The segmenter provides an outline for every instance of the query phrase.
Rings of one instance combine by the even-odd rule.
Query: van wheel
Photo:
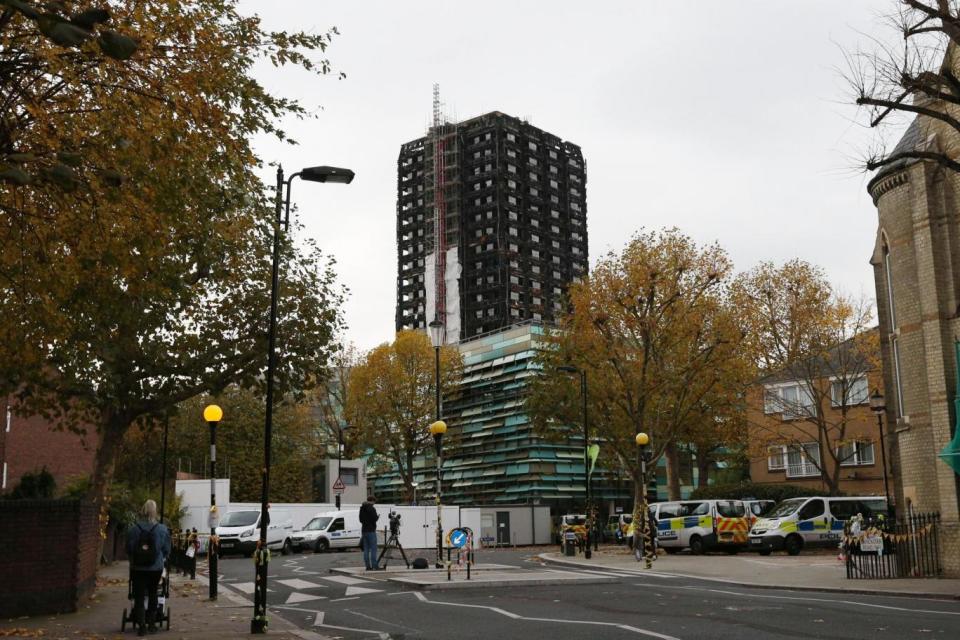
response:
[[[323,553],[329,551],[329,542],[325,539],[320,538],[317,542],[315,546],[315,553]]]
[[[704,545],[701,536],[692,536],[689,545],[692,555],[702,555],[704,552]]]
[[[797,556],[800,552],[802,548],[802,539],[796,535],[789,535],[785,541],[785,549],[789,556]]]
[[[771,554],[771,550],[769,549],[763,549],[758,552],[760,556],[770,556]]]
[[[292,551],[292,545],[290,540],[286,539],[283,544],[281,551],[281,555],[289,555]]]
[[[725,549],[725,553],[729,555],[736,555],[739,551],[740,550],[734,547],[729,547]]]

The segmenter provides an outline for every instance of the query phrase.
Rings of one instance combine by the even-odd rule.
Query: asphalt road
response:
[[[410,591],[374,578],[352,578],[329,573],[330,567],[362,565],[359,550],[320,554],[305,553],[274,557],[271,563],[268,600],[274,613],[305,629],[336,638],[429,639],[594,639],[614,640],[651,638],[689,640],[818,638],[843,640],[885,638],[960,638],[960,602],[912,598],[754,589],[692,579],[646,575],[641,571],[613,570],[604,572],[619,579],[611,584],[479,588],[449,591]],[[220,561],[221,583],[252,600],[253,563],[250,559],[231,558]],[[517,551],[479,551],[477,561],[529,566],[533,556],[543,550]]]

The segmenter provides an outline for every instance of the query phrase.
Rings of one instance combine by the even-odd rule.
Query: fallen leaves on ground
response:
[[[13,628],[12,628],[8,629],[0,629],[0,636],[7,637],[42,637],[46,634],[44,629]]]

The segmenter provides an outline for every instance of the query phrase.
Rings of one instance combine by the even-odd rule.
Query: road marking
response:
[[[598,571],[586,569],[582,570],[578,570],[587,573],[608,576],[612,575],[620,577],[628,577],[632,578],[639,577],[647,577],[649,576],[668,579],[673,579],[679,576],[651,572],[637,571],[627,569],[618,569],[614,571]]]
[[[390,640],[390,634],[384,632],[373,630],[353,628],[326,624],[316,624],[315,626],[332,629],[370,634],[377,636],[379,640]]]
[[[664,640],[680,640],[679,638],[628,625],[610,622],[556,619],[548,618],[522,616],[497,607],[449,602],[445,602],[429,600],[422,592],[414,592],[415,596],[422,602],[439,605],[486,609],[512,619],[563,624],[574,624],[613,627]]]
[[[817,598],[801,596],[784,596],[749,593],[689,586],[664,586],[664,588],[704,591],[743,597],[788,600],[841,604],[845,604],[864,607],[915,613],[934,614],[960,616],[960,611],[951,611],[916,609],[895,606],[829,598]],[[646,585],[634,585],[638,586],[648,586]]]
[[[245,582],[243,583],[238,583],[230,584],[229,586],[243,592],[247,594],[253,594],[256,589],[255,582]],[[268,588],[267,591],[269,592],[273,592],[273,589]]]
[[[348,586],[346,590],[344,595],[347,596],[362,595],[372,593],[379,593],[383,591],[379,589],[373,589],[360,587]]]
[[[347,576],[323,576],[321,579],[327,580],[332,582],[336,582],[341,584],[348,585],[371,584],[370,581]]]
[[[360,612],[355,610],[344,609],[345,612],[376,622],[408,630],[421,634],[421,630],[409,627],[377,618]]]
[[[327,585],[322,585],[304,580],[300,579],[286,579],[284,580],[277,580],[278,583],[299,590],[299,589],[320,588],[327,588]]]
[[[272,610],[279,609],[295,611],[302,613],[312,613],[316,615],[313,625],[316,626],[321,626],[323,622],[325,614],[323,611],[308,609],[303,609],[298,607],[277,605],[275,606],[271,606],[268,608]]]
[[[358,597],[344,597],[342,598],[330,600],[331,603],[336,602],[340,602],[350,600],[355,600],[360,598]]]
[[[326,596],[321,596],[309,594],[305,594],[297,592],[292,592],[284,604],[292,604],[322,599],[326,599]]]

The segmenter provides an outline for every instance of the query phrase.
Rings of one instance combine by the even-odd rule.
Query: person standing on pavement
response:
[[[361,506],[359,512],[359,518],[361,526],[364,565],[367,570],[374,570],[378,569],[377,557],[377,538],[376,529],[379,516],[374,506],[375,502],[375,498],[371,494]]]
[[[157,506],[154,500],[147,500],[142,507],[139,519],[127,532],[126,549],[129,559],[134,603],[133,614],[134,623],[138,625],[138,636],[144,636],[148,625],[151,632],[156,631],[155,621],[158,604],[158,587],[161,577],[165,560],[171,554],[171,540],[169,531],[166,526],[158,522]],[[144,596],[149,599],[146,611],[144,609]]]

